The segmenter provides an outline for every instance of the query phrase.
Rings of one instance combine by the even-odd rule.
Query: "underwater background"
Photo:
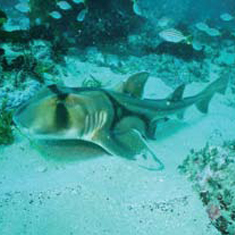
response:
[[[235,29],[235,2],[230,0],[90,0],[0,0],[0,235],[96,235],[136,234],[141,235],[211,235],[222,234],[235,235]],[[150,76],[144,88],[144,99],[170,99],[183,84],[187,86],[182,98],[196,95],[217,79],[229,80],[226,94],[216,94],[211,98],[208,112],[202,113],[193,106],[187,109],[183,118],[172,117],[167,121],[160,121],[157,128],[156,140],[146,139],[147,143],[166,167],[160,171],[150,171],[140,167],[132,161],[105,153],[102,149],[85,142],[79,145],[63,140],[59,145],[48,140],[40,144],[33,138],[22,131],[15,122],[15,112],[43,89],[54,84],[65,87],[80,87],[111,90],[123,83],[132,75],[144,71]]]

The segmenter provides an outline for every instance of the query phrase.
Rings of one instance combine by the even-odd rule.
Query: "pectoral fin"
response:
[[[121,142],[126,145],[126,149],[133,153],[133,157],[137,162],[137,164],[141,167],[146,169],[156,171],[165,169],[163,163],[159,160],[154,152],[150,147],[141,134],[137,130],[133,129],[123,134],[116,137]]]
[[[113,133],[109,134],[106,132],[101,132],[96,134],[94,141],[97,143],[107,151],[113,155],[119,156],[131,160],[136,160],[137,164],[141,167],[150,170],[162,170],[164,167],[163,163],[157,158],[154,152],[148,145],[137,128],[134,128],[135,120],[131,118],[130,119],[126,118],[122,123],[117,126]],[[133,120],[132,125],[130,129],[126,129],[127,125],[125,125],[131,121],[129,120]],[[142,129],[142,125],[141,127],[140,129]]]
[[[170,119],[166,117],[164,118],[159,119],[151,121],[150,121],[148,126],[147,127],[146,132],[146,136],[150,139],[151,139],[155,140],[157,135],[157,128],[159,123],[163,123],[169,120]]]

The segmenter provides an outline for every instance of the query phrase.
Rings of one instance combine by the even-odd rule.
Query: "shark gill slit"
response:
[[[95,130],[99,129],[99,123],[98,112],[97,111],[92,114],[93,118],[93,130]]]
[[[92,132],[94,129],[95,125],[94,121],[94,117],[93,113],[89,114],[88,115],[89,119],[87,120],[89,120],[88,124],[89,126],[88,130],[88,134],[92,133]]]
[[[98,111],[100,112],[97,112],[87,115],[86,120],[86,124],[88,127],[86,128],[87,130],[86,134],[88,135],[101,128],[102,128],[103,125],[105,120],[104,119],[104,115],[102,111]]]
[[[114,118],[111,125],[111,129],[112,131],[115,127],[115,126],[122,118],[135,115],[136,116],[138,116],[144,122],[146,127],[146,132],[148,129],[149,123],[149,119],[145,117],[146,116],[140,114],[136,112],[131,111],[126,108],[119,102],[110,94],[109,93],[104,91],[107,96],[109,99],[113,107],[114,113]],[[118,108],[122,108],[120,109],[122,110],[120,114],[117,112]]]
[[[84,137],[89,134],[89,130],[90,120],[88,109],[85,103],[84,104],[84,100],[81,99],[80,102],[80,107],[82,110],[83,115],[84,113],[85,118],[84,123],[84,127],[82,131],[81,132],[81,137]]]

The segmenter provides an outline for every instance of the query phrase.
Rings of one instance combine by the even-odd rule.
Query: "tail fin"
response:
[[[196,106],[200,112],[205,113],[205,115],[208,111],[209,104],[213,96],[212,94],[211,96],[207,97],[201,101],[196,104]]]
[[[196,104],[197,109],[203,113],[207,113],[208,111],[208,107],[211,100],[215,93],[219,93],[224,95],[226,91],[229,79],[229,75],[227,73],[226,75],[228,76],[224,76],[216,80],[206,87],[200,94],[203,98],[197,103]]]

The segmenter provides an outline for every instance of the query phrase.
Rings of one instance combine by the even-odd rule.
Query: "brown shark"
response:
[[[79,140],[83,140],[95,143],[111,154],[133,160],[137,160],[139,165],[150,170],[160,170],[164,168],[163,164],[157,157],[146,141],[147,138],[155,139],[157,123],[168,120],[171,115],[176,115],[182,119],[185,109],[194,104],[202,113],[207,113],[210,100],[216,92],[224,94],[229,79],[220,78],[209,85],[202,91],[196,95],[189,97],[183,98],[183,94],[185,85],[180,85],[170,96],[165,99],[157,100],[143,98],[143,89],[149,75],[147,72],[141,72],[128,78],[119,89],[119,92],[111,90],[99,88],[71,88],[54,85],[48,86],[43,89],[31,99],[17,110],[14,116],[14,121],[18,127],[25,130],[34,138],[38,139]]]

